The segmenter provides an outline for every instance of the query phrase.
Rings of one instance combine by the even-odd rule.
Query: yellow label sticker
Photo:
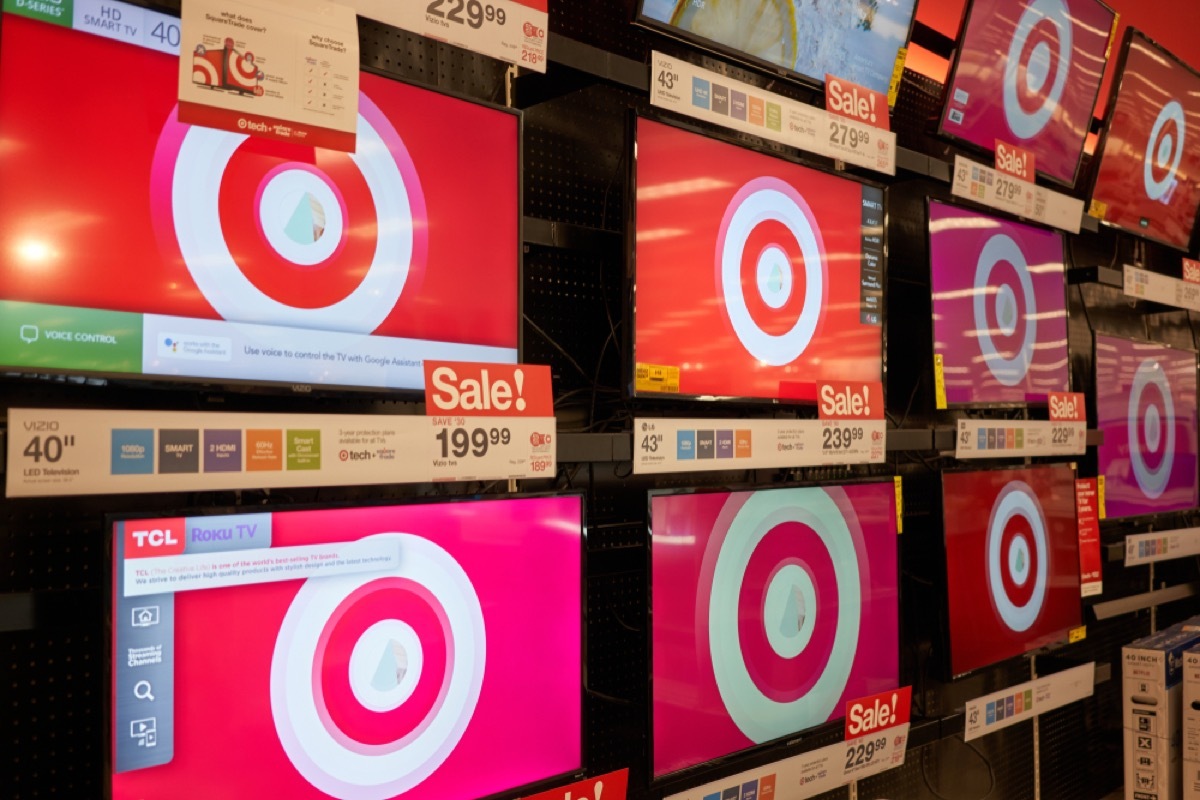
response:
[[[680,367],[638,363],[635,367],[635,392],[670,393],[679,394]]]
[[[1105,475],[1099,475],[1097,479],[1097,496],[1098,518],[1101,520],[1106,519],[1105,486]]]
[[[1069,632],[1068,641],[1072,644],[1086,639],[1087,631],[1086,625],[1084,625],[1073,629]]]
[[[934,354],[934,361],[935,402],[937,410],[945,410],[947,407],[947,400],[945,388],[944,369],[944,360],[942,354]]]
[[[903,507],[902,484],[902,476],[894,476],[896,514],[897,534],[902,534],[903,530]]]
[[[900,48],[897,53],[887,95],[889,109],[895,108],[906,62],[907,48]]]
[[[1100,200],[1092,199],[1088,209],[1088,215],[1100,220],[1104,220],[1107,212],[1107,204]]]
[[[1120,22],[1121,17],[1120,13],[1115,13],[1105,54],[1105,60],[1107,61],[1111,53],[1112,47],[1115,41]]]

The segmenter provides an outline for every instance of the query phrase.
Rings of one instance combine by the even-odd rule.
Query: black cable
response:
[[[951,737],[950,741],[960,741],[982,761],[988,772],[989,786],[985,794],[976,800],[988,800],[991,796],[996,787],[996,778],[994,770],[989,760],[976,746],[957,736]],[[921,776],[926,787],[933,796],[939,800],[962,800],[961,797],[954,798],[945,796],[933,786],[929,778],[926,766],[926,757],[932,745],[922,748],[921,761]]]
[[[571,365],[576,369],[585,380],[589,378],[588,374],[568,352],[555,340],[530,318],[527,314],[522,314],[523,318],[525,322],[547,342],[566,358]]]

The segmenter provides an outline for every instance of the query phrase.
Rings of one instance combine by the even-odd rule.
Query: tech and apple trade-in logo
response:
[[[156,232],[161,242],[175,244],[197,287],[214,310],[225,320],[350,333],[371,333],[389,316],[407,285],[416,285],[424,268],[428,228],[423,195],[413,160],[391,122],[365,94],[360,94],[355,153],[277,144],[243,134],[178,123],[174,110],[163,127],[156,150],[151,185]]]
[[[459,743],[475,711],[484,678],[486,643],[482,606],[467,574],[449,553],[424,537],[402,533],[381,533],[359,541],[392,543],[402,553],[401,566],[391,571],[311,579],[302,585],[284,617],[272,657],[270,684],[272,713],[280,743],[300,774],[316,788],[339,800],[382,800],[404,794],[436,772]]]
[[[1025,9],[1018,22],[1005,62],[1003,85],[1003,107],[1007,124],[1017,139],[1027,140],[1039,134],[1053,118],[1063,97],[1071,67],[1072,33],[1071,13],[1066,0],[1033,0]]]
[[[1148,198],[1168,204],[1177,182],[1177,174],[1185,151],[1186,133],[1186,120],[1182,105],[1177,100],[1171,100],[1161,109],[1150,131],[1144,159],[1144,184]]]
[[[993,607],[1005,627],[1016,633],[1026,632],[1035,624],[1043,609],[1048,586],[1050,552],[1045,515],[1034,491],[1023,481],[1015,480],[1008,483],[999,493],[991,511],[986,538],[987,581]]]
[[[862,530],[842,489],[800,488],[731,496],[717,517],[705,555],[697,608],[701,649],[710,655],[719,694],[732,720],[747,738],[758,743],[825,722],[838,710],[854,665],[862,620],[862,594],[868,558]]]
[[[756,359],[773,367],[791,363],[805,351],[816,333],[827,303],[827,260],[819,226],[811,207],[793,186],[775,177],[760,177],[745,184],[732,199],[721,222],[716,251],[717,288],[732,327],[745,349]]]
[[[1146,498],[1155,499],[1162,495],[1168,485],[1174,463],[1176,430],[1175,408],[1171,387],[1165,371],[1156,359],[1148,358],[1141,361],[1134,375],[1127,408],[1127,424],[1131,466],[1138,485]]]
[[[973,303],[973,315],[980,349],[986,365],[994,377],[1004,386],[1016,386],[1024,381],[1034,357],[1037,340],[1037,308],[1035,291],[1027,259],[1017,242],[1008,234],[992,235],[981,250],[975,272]]]

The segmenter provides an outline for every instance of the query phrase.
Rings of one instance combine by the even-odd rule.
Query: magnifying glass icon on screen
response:
[[[134,687],[134,694],[137,699],[144,700],[149,700],[153,701],[155,699],[152,693],[152,687],[149,681],[145,680],[139,680]]]

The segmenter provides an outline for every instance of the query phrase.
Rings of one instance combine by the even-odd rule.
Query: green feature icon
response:
[[[321,470],[321,431],[316,429],[304,430],[287,430],[287,470]]]
[[[68,27],[73,25],[73,0],[3,0],[3,11],[12,13],[38,20]]]
[[[50,370],[73,370],[106,373],[142,373],[143,319],[141,314],[5,301],[0,301],[0,366],[38,368]]]

